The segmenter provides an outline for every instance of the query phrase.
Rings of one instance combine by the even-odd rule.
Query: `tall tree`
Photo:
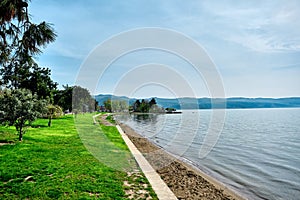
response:
[[[89,91],[85,88],[83,88],[79,86],[74,86],[72,92],[72,110],[75,109],[78,111],[83,112],[87,112],[94,111],[95,107],[95,100],[91,95]]]
[[[106,99],[108,100],[104,101],[104,106],[107,111],[110,112],[112,111],[112,104],[111,99]]]
[[[149,103],[147,100],[142,99],[140,107],[140,111],[143,113],[148,113],[150,108]]]
[[[72,95],[73,87],[71,87],[68,85],[63,86],[64,89],[60,90],[58,90],[54,91],[53,100],[54,98],[54,104],[58,105],[63,108],[63,111],[72,111]]]
[[[0,67],[0,76],[1,78],[0,85],[13,89],[22,88],[27,88],[31,90],[32,86],[38,87],[39,83],[36,83],[34,79],[38,75],[50,77],[50,73],[48,69],[38,67],[33,57],[38,55],[42,52],[41,48],[54,41],[56,37],[53,29],[50,24],[43,22],[36,24],[31,22],[28,11],[28,0],[1,0],[0,5]],[[56,85],[52,82],[50,83],[46,81],[41,84],[50,88]],[[40,91],[41,87],[35,91],[36,92]],[[27,86],[31,84],[31,88]],[[45,96],[45,94],[41,94],[41,96]]]
[[[152,106],[157,104],[155,98],[152,98],[149,103],[149,106],[152,107]]]
[[[112,100],[111,103],[111,108],[112,112],[121,112],[128,111],[129,105],[128,107],[128,103],[124,100]]]
[[[50,77],[51,73],[50,69],[46,68],[42,68],[40,67],[36,64],[35,63],[32,67],[32,71],[30,71],[25,80],[20,83],[20,88],[23,88],[31,90],[32,92],[37,94],[39,98],[45,98],[50,97],[52,101],[52,95],[53,91],[57,89],[57,83],[53,81]]]
[[[133,111],[136,112],[140,112],[141,111],[140,108],[141,102],[138,100],[137,99],[133,105]]]

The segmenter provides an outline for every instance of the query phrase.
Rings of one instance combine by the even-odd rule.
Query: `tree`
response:
[[[43,97],[49,95],[49,91],[45,91],[45,87],[51,90],[55,84],[49,80],[50,78],[50,70],[46,68],[39,68],[34,59],[32,58],[42,53],[41,47],[44,47],[55,40],[56,36],[53,29],[50,24],[43,22],[39,24],[32,23],[30,20],[28,10],[28,0],[1,0],[0,5],[0,67],[0,75],[1,79],[0,84],[12,89],[25,88],[29,89],[37,93]]]
[[[104,106],[107,111],[111,112],[112,110],[112,106],[111,99],[106,99],[108,100],[104,101]]]
[[[31,71],[28,76],[27,79],[20,83],[20,88],[23,88],[31,90],[31,91],[39,96],[39,98],[50,98],[52,101],[52,96],[53,92],[57,87],[57,83],[53,81],[50,77],[51,73],[51,70],[47,68],[41,68],[36,64],[34,64]]]
[[[72,109],[75,109],[82,112],[87,112],[94,111],[95,107],[95,100],[91,95],[89,91],[85,88],[83,88],[79,86],[74,86],[72,92]]]
[[[95,98],[94,101],[94,109],[95,111],[99,111],[100,107],[98,102]]]
[[[19,136],[19,141],[22,141],[26,126],[27,123],[31,123],[39,117],[40,117],[47,112],[46,106],[48,101],[44,100],[39,100],[37,96],[32,94],[30,90],[24,89],[17,89],[13,90],[5,89],[0,94],[0,122],[2,125],[15,126],[18,132]]]
[[[71,87],[67,85],[65,86],[63,85],[64,90],[55,90],[53,94],[54,103],[55,105],[59,105],[65,111],[71,112],[72,110],[72,95],[73,87]]]
[[[140,112],[140,108],[141,102],[138,100],[137,99],[133,105],[133,111],[136,112]]]
[[[78,112],[87,112],[96,110],[98,104],[94,98],[92,96],[88,90],[79,86],[71,86],[65,85],[67,86],[63,86],[64,90],[58,90],[54,91],[53,96],[54,104],[58,105],[63,108],[64,111],[73,111],[74,113],[74,108]]]
[[[155,98],[152,98],[149,103],[150,109],[152,106],[157,104]]]
[[[149,103],[147,100],[142,99],[140,107],[140,111],[143,113],[148,113],[150,108]]]
[[[56,105],[49,104],[47,107],[47,113],[49,121],[48,122],[48,126],[50,127],[52,122],[52,118],[61,116],[63,114],[62,110],[60,106]]]
[[[164,113],[164,109],[163,108],[158,106],[156,102],[155,98],[153,98],[149,101],[144,99],[140,102],[140,100],[136,100],[134,104],[131,107],[131,109],[135,112],[150,113],[148,112],[155,113]]]
[[[124,100],[112,100],[111,103],[111,108],[113,112],[121,112],[128,111],[128,103]]]

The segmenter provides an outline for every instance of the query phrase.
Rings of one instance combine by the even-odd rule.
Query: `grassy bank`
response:
[[[129,199],[126,190],[130,189],[124,182],[136,185],[139,185],[147,182],[143,176],[138,179],[130,177],[126,172],[118,170],[96,159],[87,149],[80,138],[74,125],[74,121],[73,116],[66,116],[62,118],[53,120],[51,128],[47,127],[47,120],[41,119],[36,121],[33,125],[34,128],[30,128],[24,136],[24,141],[20,143],[15,141],[14,137],[17,138],[14,128],[0,127],[0,141],[16,142],[14,144],[0,146],[0,199],[100,199]],[[100,126],[92,124],[91,118],[92,114],[82,116],[82,122],[79,126],[87,128],[94,130],[93,135],[100,135],[108,140],[112,139],[114,145],[126,152],[127,149],[117,132],[113,131],[114,127],[100,129]],[[150,194],[156,198],[151,188],[146,188]],[[100,147],[97,151],[102,151]],[[95,126],[93,129],[89,126]]]

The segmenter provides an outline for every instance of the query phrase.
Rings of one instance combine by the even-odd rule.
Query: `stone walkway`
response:
[[[148,162],[144,157],[134,145],[123,131],[119,125],[116,125],[117,128],[126,144],[130,150],[135,159],[143,172],[160,200],[177,200],[177,198],[157,173]]]

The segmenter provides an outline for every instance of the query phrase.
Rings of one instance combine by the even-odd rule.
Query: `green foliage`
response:
[[[54,91],[53,100],[54,98],[54,104],[59,105],[63,110],[64,111],[70,111],[78,113],[83,112],[88,112],[95,111],[97,108],[98,104],[87,89],[83,88],[79,86],[71,86],[65,85],[63,90],[58,90]]]
[[[37,64],[34,59],[38,54],[42,53],[41,47],[44,47],[55,40],[56,36],[52,27],[44,21],[39,24],[31,23],[28,11],[28,1],[24,0],[2,0],[0,3],[0,64],[0,84],[6,88],[18,89],[19,88],[25,88],[30,90],[41,98],[45,98],[50,96],[52,90],[56,88],[57,84],[52,81],[50,77],[50,70],[46,68],[40,68]]]
[[[51,126],[52,118],[56,118],[62,116],[63,114],[61,107],[57,105],[53,105],[49,104],[47,107],[47,113],[49,120],[48,124],[49,128]]]
[[[50,77],[51,73],[50,69],[46,68],[41,68],[36,64],[34,64],[31,70],[27,74],[24,80],[19,83],[19,88],[25,88],[31,90],[31,91],[39,96],[39,98],[48,98],[50,97],[52,101],[52,94],[53,90],[55,90],[57,86],[57,83],[53,82]]]
[[[112,106],[111,99],[106,99],[108,100],[104,101],[104,106],[107,111],[110,112],[112,111]]]
[[[129,105],[128,107],[128,103],[124,100],[115,100],[107,99],[107,100],[103,102],[105,109],[108,112],[121,112],[128,111]]]
[[[150,106],[148,101],[143,99],[142,100],[142,101],[140,105],[140,111],[143,113],[148,113],[150,109]]]
[[[131,107],[133,112],[150,113],[148,112],[157,113],[163,113],[164,111],[164,109],[158,106],[155,99],[153,97],[150,101],[142,99],[141,103],[140,100],[136,100],[132,107]]]
[[[37,119],[37,117],[41,117],[43,113],[46,113],[46,104],[47,104],[46,100],[39,100],[37,95],[32,95],[31,91],[25,89],[21,89],[11,90],[5,89],[0,95],[0,123],[6,125],[15,126],[19,134],[19,139],[21,142],[25,130],[24,130],[26,123],[30,123]]]
[[[106,120],[112,123],[113,124],[115,124],[117,122],[113,119],[115,118],[111,115],[108,115],[106,118]]]
[[[72,92],[72,109],[75,109],[81,112],[90,112],[95,111],[95,100],[91,95],[89,91],[85,88],[83,88],[79,86],[74,86]]]
[[[73,88],[67,85],[62,87],[65,89],[61,90],[58,90],[54,91],[53,97],[54,101],[54,104],[59,105],[61,108],[62,106],[63,111],[72,111],[72,92]]]
[[[152,98],[149,103],[149,106],[152,107],[152,106],[157,104],[155,98]]]
[[[136,100],[132,107],[133,107],[133,111],[136,112],[141,112],[140,106],[141,104],[139,100]]]
[[[128,111],[128,103],[126,101],[122,100],[112,100],[111,102],[112,106],[111,104],[113,112],[121,112]]]
[[[62,116],[63,114],[62,108],[60,106],[56,105],[49,104],[47,107],[47,111],[48,109],[47,113],[48,117],[51,116],[51,118],[58,118]]]

